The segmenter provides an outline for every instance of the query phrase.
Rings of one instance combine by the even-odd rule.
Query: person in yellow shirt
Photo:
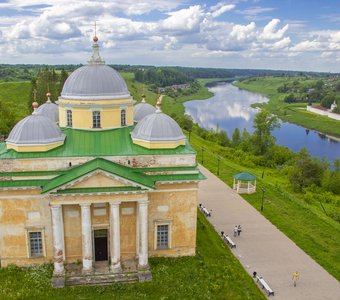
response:
[[[297,271],[293,273],[293,277],[292,279],[293,281],[294,287],[296,287],[298,279],[299,279],[299,274]]]

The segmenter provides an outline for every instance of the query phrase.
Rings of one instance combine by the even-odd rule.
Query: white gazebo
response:
[[[234,178],[233,189],[237,191],[236,192],[240,194],[244,193],[251,194],[256,192],[256,176],[253,175],[247,172],[243,172],[235,175],[234,174]]]

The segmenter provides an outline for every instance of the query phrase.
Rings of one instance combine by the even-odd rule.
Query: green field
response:
[[[12,266],[8,268],[0,269],[0,299],[99,299],[228,299],[238,300],[251,299],[265,299],[265,297],[256,286],[253,280],[245,271],[241,265],[205,218],[199,212],[197,228],[197,255],[193,257],[171,258],[151,258],[150,262],[153,278],[151,282],[132,284],[114,284],[110,286],[86,287],[78,287],[59,289],[52,289],[50,282],[53,265],[31,268],[19,268]]]
[[[233,175],[243,171],[250,172],[258,177],[257,186],[266,188],[263,214],[266,218],[297,244],[301,249],[307,253],[337,279],[340,280],[340,224],[325,214],[320,204],[317,200],[316,195],[312,196],[312,200],[308,203],[304,200],[303,194],[298,194],[293,192],[286,175],[283,170],[279,170],[267,168],[265,170],[263,179],[261,179],[263,168],[259,167],[251,168],[242,166],[231,159],[222,159],[220,162],[220,173],[219,177],[231,187],[233,180]],[[197,161],[201,164],[202,154],[201,147],[205,147],[204,154],[204,166],[208,168],[213,173],[217,174],[217,155],[224,156],[232,155],[235,150],[222,147],[212,142],[207,141],[192,133],[190,142],[197,152]],[[246,200],[258,210],[260,211],[262,196],[261,191],[251,195],[242,195]],[[324,203],[323,205],[327,213],[334,211],[340,214],[340,196],[333,196],[338,201],[334,203]]]
[[[270,99],[269,103],[257,105],[260,107],[264,107],[281,118],[284,121],[293,123],[327,134],[338,137],[340,137],[340,121],[335,120],[306,111],[306,103],[294,103],[288,104],[283,101],[288,94],[289,93],[278,93],[277,88],[285,83],[291,83],[298,78],[292,77],[269,77],[263,77],[253,78],[235,83],[238,87],[249,91],[259,93],[266,96]],[[300,79],[303,85],[307,86],[316,81],[315,79]]]
[[[24,81],[22,82],[0,82],[0,102],[8,106],[14,113],[16,122],[29,114],[28,103],[29,95],[31,88],[30,82]]]

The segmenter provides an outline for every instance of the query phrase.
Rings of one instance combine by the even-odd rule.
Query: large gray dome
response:
[[[59,111],[58,106],[49,100],[48,101],[39,107],[37,109],[37,113],[38,113],[48,118],[54,122],[57,123],[59,122]]]
[[[25,118],[17,123],[12,130],[6,140],[7,143],[18,145],[46,145],[64,141],[65,136],[54,122],[48,118],[40,114],[35,111],[33,114]]]
[[[135,128],[131,133],[133,139],[151,142],[172,141],[179,141],[185,139],[185,137],[179,125],[169,116],[163,113],[159,110],[156,110],[156,112],[145,117],[137,124]]]
[[[156,111],[156,108],[153,106],[145,102],[144,98],[143,101],[135,106],[134,107],[134,121],[137,122],[141,121],[145,116],[152,114]]]
[[[89,64],[76,69],[66,80],[61,93],[61,98],[79,100],[94,100],[117,99],[127,98],[131,97],[124,80],[118,72],[112,68],[104,64]]]

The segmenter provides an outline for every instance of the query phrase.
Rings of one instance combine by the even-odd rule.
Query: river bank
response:
[[[235,82],[233,84],[239,88],[245,90],[263,95],[269,98],[269,102],[265,103],[255,104],[256,107],[263,107],[279,117],[283,121],[293,123],[329,136],[340,139],[340,121],[334,120],[306,111],[306,103],[285,103],[284,99],[288,94],[277,92],[277,88],[283,84],[283,83],[295,80],[295,78],[267,77],[262,77],[254,79]]]

